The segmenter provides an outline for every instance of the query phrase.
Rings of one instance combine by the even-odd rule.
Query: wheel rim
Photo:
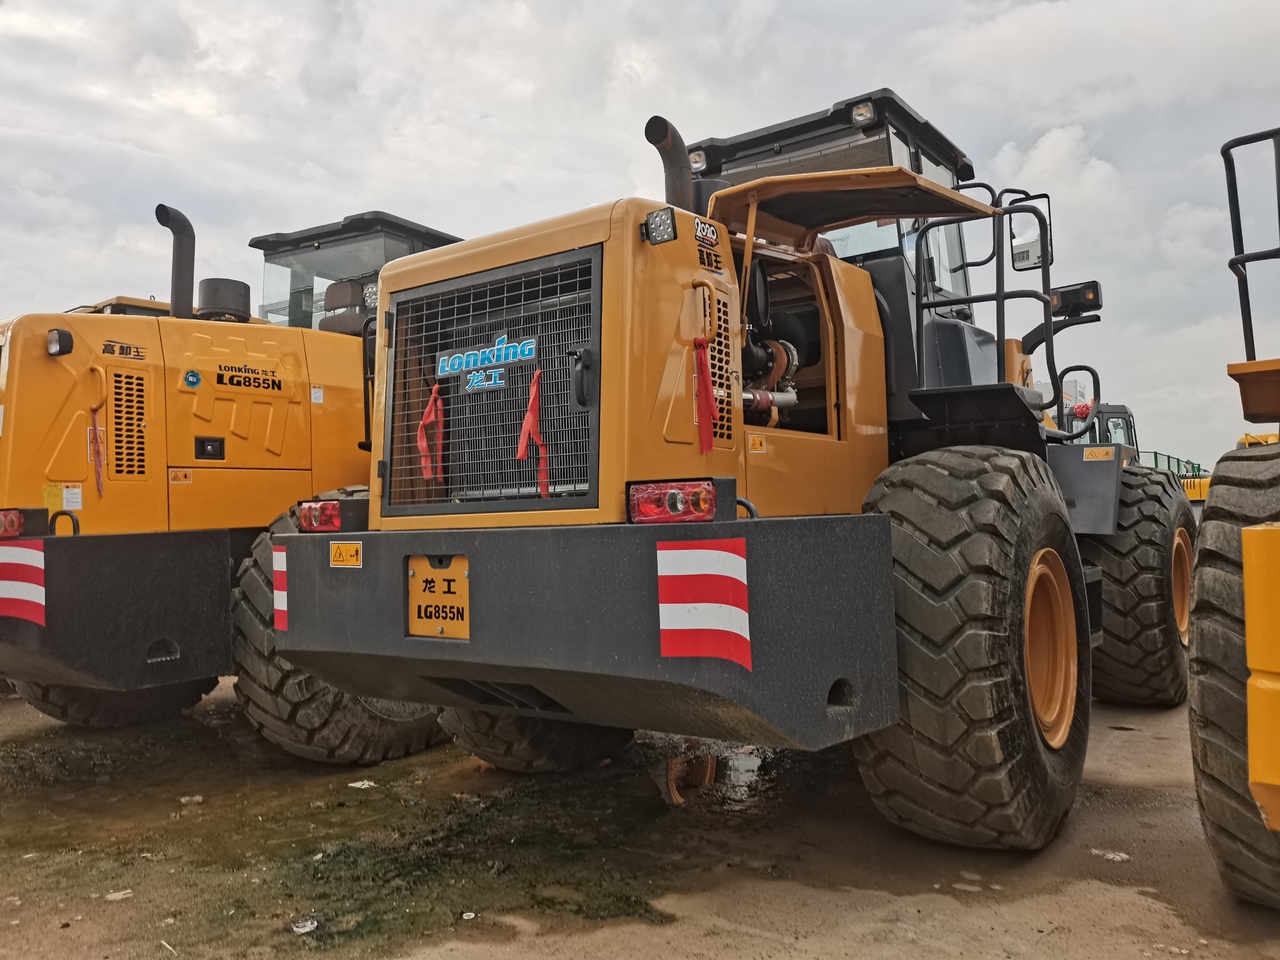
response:
[[[1178,527],[1175,532],[1173,545],[1171,569],[1172,573],[1172,600],[1175,620],[1181,643],[1185,648],[1189,642],[1189,620],[1192,564],[1192,551],[1190,535],[1184,527]]]
[[[1053,548],[1042,548],[1032,558],[1027,583],[1024,611],[1024,658],[1032,705],[1041,736],[1049,747],[1059,750],[1067,740],[1075,712],[1077,677],[1077,645],[1075,613],[1070,584],[1062,559]]]

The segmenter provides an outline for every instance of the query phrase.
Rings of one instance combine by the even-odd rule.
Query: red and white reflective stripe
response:
[[[661,654],[665,657],[711,657],[729,660],[752,670],[745,538],[715,540],[695,540],[657,543],[657,563]]]
[[[286,548],[281,546],[273,546],[274,629],[278,631],[288,631]]]
[[[27,620],[45,626],[45,582],[44,575],[45,557],[42,539],[9,543],[0,547],[0,615]]]

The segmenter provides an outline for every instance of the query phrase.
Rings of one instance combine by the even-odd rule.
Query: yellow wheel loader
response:
[[[1280,610],[1276,607],[1280,591],[1280,444],[1266,434],[1246,437],[1216,463],[1205,496],[1195,560],[1190,642],[1190,732],[1198,801],[1208,843],[1225,884],[1243,898],[1280,908],[1280,821]],[[1280,249],[1246,250],[1236,163],[1237,150],[1269,142],[1280,157],[1280,128],[1227,141],[1221,152],[1224,160],[1234,248],[1228,265],[1237,278],[1246,360],[1228,365],[1228,373],[1239,385],[1244,418],[1253,424],[1280,422],[1280,358],[1258,359],[1255,343],[1248,266],[1280,258]]]
[[[1082,561],[1077,537],[1115,535],[1126,446],[1066,442],[1080,437],[1045,423],[1061,392],[1055,356],[1049,237],[1046,213],[985,186],[990,204],[955,189],[974,172],[962,152],[888,90],[795,121],[689,149],[669,122],[655,116],[645,130],[665,162],[666,200],[626,199],[389,263],[380,274],[370,500],[322,499],[299,506],[302,532],[272,536],[277,648],[292,661],[355,693],[445,705],[440,722],[482,759],[515,771],[569,770],[615,751],[638,729],[812,750],[852,740],[864,780],[885,816],[928,837],[981,847],[1041,848],[1062,826],[1080,781],[1089,729],[1092,645],[1102,641],[1102,569]],[[1025,342],[1005,334],[1010,302],[1029,301],[1053,386],[1048,397],[1033,390]],[[973,292],[961,225],[990,232],[993,292]],[[1034,236],[1010,258],[1008,227],[1021,217]],[[1034,278],[1021,290],[1005,284],[1008,260]],[[972,322],[976,303],[994,309],[994,334]]]
[[[1125,464],[1116,534],[1109,537],[1081,537],[1082,556],[1103,569],[1103,642],[1093,654],[1093,694],[1096,699],[1127,705],[1169,707],[1183,703],[1187,695],[1187,649],[1189,633],[1191,571],[1197,520],[1182,476],[1200,473],[1199,465],[1154,451],[1139,451],[1133,412],[1125,405],[1085,401],[1064,407],[1063,429],[1073,432],[1091,412],[1096,421],[1078,443],[1119,443],[1135,451]]]
[[[236,673],[249,719],[272,741],[297,754],[331,761],[371,761],[421,748],[440,737],[433,709],[346,695],[285,660],[252,627],[243,603],[235,611],[243,629],[234,648],[229,603],[237,568],[257,549],[264,530],[289,528],[289,506],[322,492],[364,482],[368,475],[362,339],[379,267],[391,259],[456,239],[384,214],[365,214],[307,231],[255,239],[266,260],[267,313],[279,326],[251,316],[248,284],[226,279],[201,280],[198,308],[194,309],[194,230],[181,212],[161,204],[156,219],[173,234],[171,303],[121,297],[61,314],[29,314],[0,323],[0,672],[32,706],[65,722],[88,726],[115,726],[163,717],[195,704],[224,675]]]

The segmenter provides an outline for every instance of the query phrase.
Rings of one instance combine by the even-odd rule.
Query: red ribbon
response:
[[[96,487],[99,498],[102,498],[104,493],[103,472],[105,456],[102,446],[102,438],[99,425],[97,408],[91,408],[91,415],[90,455],[94,466]]]
[[[445,423],[443,406],[439,393],[439,383],[432,386],[432,391],[418,429],[417,444],[420,455],[420,462],[423,475],[426,480],[444,479],[443,471],[441,466],[442,444]],[[428,443],[426,428],[431,425],[435,426],[433,446]]]
[[[546,445],[542,437],[539,426],[540,410],[540,381],[542,370],[535,370],[531,383],[529,401],[522,427],[516,459],[521,461],[528,460],[528,450],[530,441],[537,446],[538,453],[538,478],[540,497],[550,498],[549,464]]]
[[[1078,403],[1074,405],[1073,410],[1074,416],[1081,421],[1087,418],[1091,410],[1092,404],[1090,403]]]
[[[718,408],[715,401],[708,355],[708,342],[706,338],[700,337],[694,340],[696,355],[697,387],[696,392],[700,445],[701,452],[705,454],[712,449],[714,426],[718,419]]]

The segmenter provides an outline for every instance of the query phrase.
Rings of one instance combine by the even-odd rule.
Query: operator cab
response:
[[[263,300],[260,315],[275,324],[359,335],[365,319],[376,310],[378,273],[386,263],[411,254],[456,242],[459,238],[378,210],[347,216],[341,221],[288,233],[276,233],[253,238],[249,245],[264,252]]]
[[[830,109],[730,138],[700,140],[688,148],[695,179],[695,204],[719,190],[772,176],[897,166],[951,190],[960,189],[975,176],[972,163],[959,148],[888,88],[835,103]],[[936,388],[996,382],[1001,364],[995,335],[974,324],[971,306],[960,304],[926,311],[922,363],[917,364],[915,244],[929,218],[923,216],[906,219],[887,217],[823,230],[814,246],[870,273],[886,337],[888,419],[917,420],[923,415],[907,395],[918,387]],[[973,264],[966,259],[965,239],[959,223],[925,232],[927,248],[923,259],[926,299],[960,299],[971,295],[969,267],[989,262],[991,257]],[[1039,265],[1035,257],[1026,257],[1028,269]]]

